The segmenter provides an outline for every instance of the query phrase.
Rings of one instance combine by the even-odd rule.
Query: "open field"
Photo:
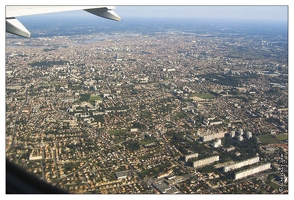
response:
[[[111,135],[114,135],[124,133],[126,132],[126,130],[120,129],[116,130],[110,130],[107,132]]]
[[[91,95],[89,99],[90,101],[95,100],[100,100],[102,98],[99,96],[95,95]]]
[[[277,189],[279,189],[280,186],[273,182],[270,182],[269,185],[274,188]]]
[[[191,99],[196,100],[201,100],[206,99],[215,98],[215,95],[208,93],[199,93],[195,94],[192,94],[190,97]]]
[[[289,139],[288,138],[288,134],[284,134],[282,135],[278,135],[274,136],[277,137],[275,138],[281,141]]]
[[[279,143],[279,140],[275,138],[276,137],[268,134],[263,134],[265,135],[260,135],[258,136],[260,139],[262,143],[267,144]]]

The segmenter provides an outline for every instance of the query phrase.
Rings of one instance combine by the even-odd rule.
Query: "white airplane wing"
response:
[[[77,10],[84,10],[97,16],[117,21],[119,21],[122,19],[111,9],[115,9],[115,7],[111,6],[6,6],[6,32],[14,34],[20,36],[27,37],[29,38],[31,34],[30,33],[15,17],[30,15],[58,12]]]

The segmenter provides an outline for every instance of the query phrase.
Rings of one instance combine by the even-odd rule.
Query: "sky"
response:
[[[142,5],[141,6],[133,5],[125,6],[127,5],[116,5],[114,10],[122,19],[137,18],[150,18],[154,19],[159,18],[173,18],[196,19],[219,19],[242,20],[272,21],[278,21],[287,22],[288,18],[288,5],[269,6],[271,5],[255,6],[248,6],[244,5],[236,6],[215,5],[217,6],[210,5],[206,6],[188,5],[158,5],[154,6]],[[61,17],[65,16],[70,17],[97,17],[82,10],[75,11],[71,11],[45,14],[46,17],[54,16]]]
[[[193,5],[187,6],[179,5],[177,6],[116,6],[115,12],[121,16],[122,18],[127,17],[144,17],[155,18],[159,17],[178,18],[207,18],[230,19],[235,19],[256,20],[287,21],[288,15],[288,6],[223,6],[197,6]]]
[[[115,11],[122,19],[132,17],[142,17],[151,18],[164,17],[169,18],[173,17],[180,18],[204,18],[233,19],[258,20],[287,21],[288,17],[288,6],[290,1],[281,0],[277,1],[263,1],[257,0],[253,1],[249,0],[245,1],[241,0],[235,1],[230,1],[224,0],[220,1],[204,0],[206,1],[178,0],[171,0],[167,1],[157,0],[144,0],[140,1],[128,0],[106,0],[95,1],[87,0],[73,0],[69,2],[72,4],[60,4],[60,1],[52,0],[33,1],[27,0],[25,4],[21,1],[11,0],[10,1],[4,0],[5,5],[97,5],[110,5],[116,7]],[[88,13],[84,13],[83,11],[58,13],[58,15],[72,15],[81,17],[84,16],[86,17]],[[177,6],[170,6],[175,5]]]

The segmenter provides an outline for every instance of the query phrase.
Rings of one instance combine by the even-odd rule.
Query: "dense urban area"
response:
[[[129,32],[108,34],[102,33],[84,35],[41,37],[28,39],[13,37],[6,37],[6,158],[53,185],[73,193],[94,194],[238,194],[288,194],[288,47],[287,38],[269,33],[256,36],[240,32],[196,33],[169,30],[150,34],[134,33]]]

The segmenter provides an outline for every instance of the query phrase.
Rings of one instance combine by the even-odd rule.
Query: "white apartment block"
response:
[[[225,166],[224,165],[223,171],[226,172],[240,168],[245,166],[254,164],[255,163],[259,162],[259,158],[258,156],[253,158],[252,158],[242,161],[238,162]]]
[[[216,156],[212,156],[204,159],[198,160],[193,162],[193,167],[195,168],[204,166],[210,164],[214,162],[219,161],[219,157],[218,155]]]
[[[264,171],[268,169],[270,169],[271,163],[265,163],[267,164],[263,164],[249,169],[235,173],[235,180],[241,179],[248,176]]]

